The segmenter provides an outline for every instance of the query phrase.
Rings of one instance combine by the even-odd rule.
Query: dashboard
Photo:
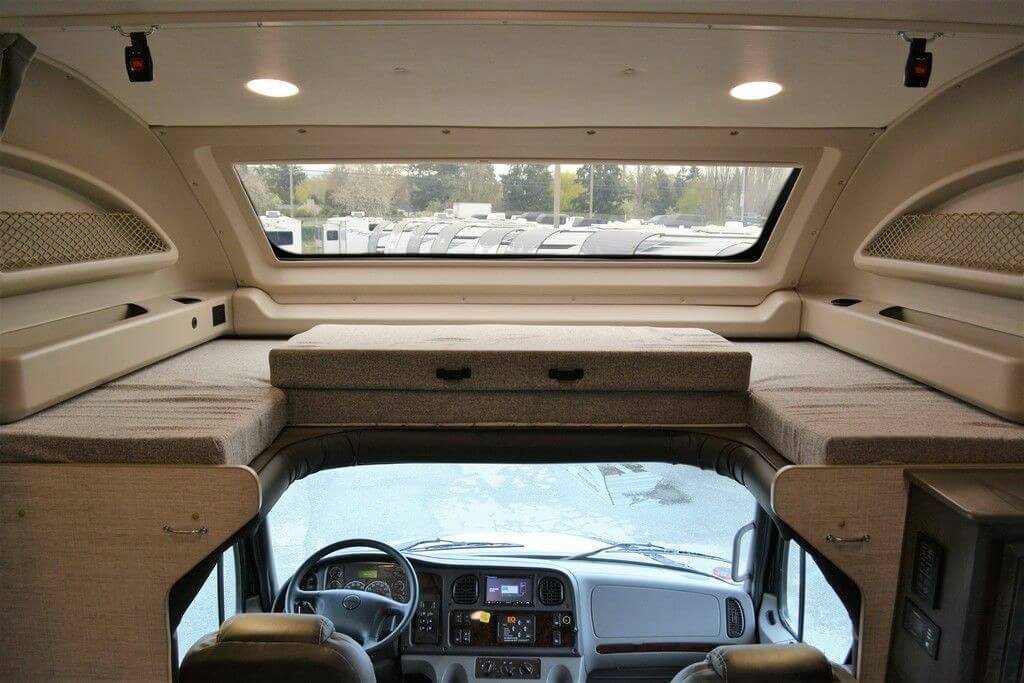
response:
[[[494,556],[457,559],[430,554],[407,553],[418,574],[419,597],[413,620],[397,651],[404,673],[424,675],[429,681],[538,680],[561,683],[623,679],[629,670],[676,672],[719,645],[754,641],[753,605],[741,586],[657,566],[581,560],[533,559]],[[376,555],[356,554],[327,557],[303,578],[300,585],[308,590],[343,588],[373,592],[406,603],[410,598],[405,576],[397,565]]]
[[[317,586],[321,585],[328,589],[340,589],[359,590],[378,594],[402,602],[407,602],[409,598],[407,581],[403,571],[392,562],[337,562],[328,565],[322,569],[322,573],[317,578]]]

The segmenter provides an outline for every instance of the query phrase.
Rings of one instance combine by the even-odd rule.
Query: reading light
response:
[[[298,87],[292,83],[286,81],[274,79],[255,79],[247,82],[245,87],[252,92],[263,96],[279,98],[293,96],[298,93]]]
[[[135,31],[127,32],[120,26],[111,27],[124,37],[130,38],[131,44],[124,48],[125,64],[127,74],[130,82],[151,82],[153,78],[153,59],[148,46],[147,36],[151,35],[158,27],[154,25],[143,31]]]
[[[780,84],[769,81],[757,81],[739,84],[730,90],[730,95],[736,99],[747,100],[757,100],[769,98],[781,92],[783,88]]]

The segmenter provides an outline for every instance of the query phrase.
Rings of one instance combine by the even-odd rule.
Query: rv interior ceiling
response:
[[[692,0],[419,0],[256,0],[0,0],[0,644],[0,681],[288,681],[463,683],[496,679],[553,683],[950,682],[1024,681],[1024,4],[999,0]]]

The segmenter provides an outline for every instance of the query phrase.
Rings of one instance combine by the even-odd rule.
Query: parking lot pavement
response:
[[[311,553],[336,540],[361,537],[392,542],[465,534],[501,532],[552,532],[578,535],[610,542],[652,542],[730,558],[734,532],[753,518],[756,503],[748,491],[728,478],[687,466],[638,462],[609,464],[480,465],[410,464],[364,466],[325,471],[294,483],[268,515],[278,580],[283,581]],[[185,648],[217,624],[206,617],[200,621],[190,615],[179,629],[179,641]],[[216,613],[211,580],[190,611]],[[808,593],[809,606],[816,597]]]

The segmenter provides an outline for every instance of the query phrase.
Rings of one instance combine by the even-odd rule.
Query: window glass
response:
[[[804,642],[821,650],[833,662],[844,663],[853,643],[853,624],[845,607],[812,558],[808,556],[806,564],[805,587],[806,592],[803,631]]]
[[[366,164],[240,164],[235,168],[270,242],[288,256],[577,256],[698,257],[725,258],[743,254],[758,241],[793,171],[793,167],[595,163],[546,163],[423,162]]]
[[[782,616],[787,628],[802,641],[819,649],[833,662],[844,663],[853,643],[853,624],[846,609],[812,557],[796,544],[790,540],[787,545],[783,587]],[[803,564],[803,578],[801,581],[801,564]],[[802,611],[800,603],[802,593],[803,599]]]
[[[802,549],[790,540],[787,545],[781,609],[783,620],[790,631],[796,638],[800,638],[800,622],[801,616],[800,603],[802,587],[801,566],[804,556]]]
[[[285,581],[311,553],[332,542],[350,538],[372,538],[399,546],[425,539],[451,539],[513,543],[516,547],[479,552],[561,556],[589,551],[613,542],[648,542],[711,556],[608,554],[609,558],[653,563],[678,562],[728,581],[734,532],[753,519],[756,503],[748,491],[733,480],[689,466],[658,463],[629,462],[625,463],[516,465],[480,464],[412,464],[360,466],[322,471],[293,483],[269,513],[270,535],[278,578]]]
[[[224,567],[224,592],[222,596],[218,596],[217,566],[212,570],[196,596],[185,612],[177,629],[177,640],[179,663],[195,642],[206,635],[217,630],[220,624],[218,608],[218,599],[223,601],[225,618],[236,613],[236,584],[234,550],[229,548],[223,555]]]

